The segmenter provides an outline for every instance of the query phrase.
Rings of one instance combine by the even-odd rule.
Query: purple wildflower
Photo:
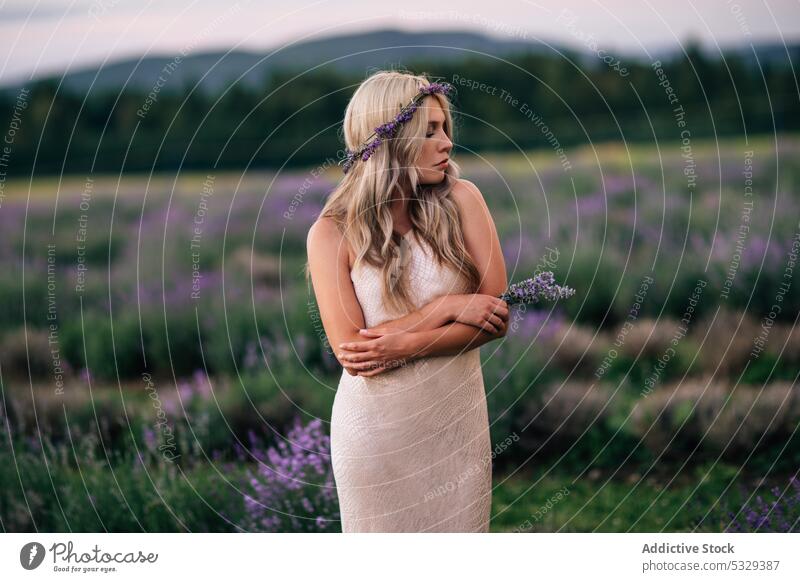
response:
[[[79,372],[79,376],[82,381],[88,384],[95,378],[88,367],[83,367]]]
[[[538,274],[533,278],[529,278],[511,285],[508,288],[500,297],[509,305],[537,303],[543,300],[547,300],[554,301],[561,298],[568,298],[575,294],[575,290],[571,288],[561,286],[556,284],[552,272],[547,271]]]
[[[256,369],[260,362],[256,349],[256,345],[254,341],[247,342],[246,351],[243,361],[243,367],[246,369]]]
[[[338,500],[330,463],[330,439],[322,429],[322,422],[318,419],[304,426],[297,419],[285,439],[264,451],[259,449],[258,438],[252,430],[247,432],[255,457],[259,460],[257,474],[247,470],[245,505],[247,517],[245,526],[251,531],[284,532],[293,531],[327,531],[331,523],[339,520]]]
[[[787,491],[782,493],[778,487],[772,487],[771,492],[775,499],[769,502],[763,499],[761,495],[756,496],[754,506],[745,505],[739,511],[744,517],[744,523],[737,520],[737,516],[732,513],[727,514],[730,520],[725,532],[765,532],[782,533],[797,532],[800,525],[800,481],[794,476],[789,480],[794,492]]]
[[[158,438],[154,430],[147,426],[143,427],[143,433],[145,445],[148,450],[152,452],[156,452],[158,448]]]

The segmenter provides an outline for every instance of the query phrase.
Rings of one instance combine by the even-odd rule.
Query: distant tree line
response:
[[[356,85],[364,78],[322,67],[312,72],[275,70],[258,90],[234,83],[216,96],[192,90],[191,85],[154,90],[128,89],[124,91],[82,94],[59,90],[57,81],[48,80],[29,85],[21,115],[18,99],[6,96],[0,103],[4,135],[16,113],[12,144],[5,151],[7,175],[140,172],[188,169],[276,168],[315,165],[335,157],[342,146],[340,135],[343,112]],[[510,151],[573,146],[591,141],[628,140],[636,142],[679,140],[681,130],[676,123],[675,107],[681,105],[692,138],[797,131],[800,124],[800,101],[792,68],[771,63],[754,68],[737,55],[712,60],[693,44],[683,54],[661,64],[661,70],[647,62],[624,62],[624,75],[598,58],[595,63],[576,53],[567,55],[576,65],[557,55],[528,54],[504,60],[470,57],[462,62],[441,64],[431,61],[410,61],[401,65],[413,71],[425,72],[456,84],[456,143],[469,151]]]

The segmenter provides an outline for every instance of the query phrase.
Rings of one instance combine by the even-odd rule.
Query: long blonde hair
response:
[[[402,263],[400,253],[401,236],[394,234],[390,204],[394,191],[410,197],[408,207],[409,217],[416,235],[429,245],[439,265],[448,265],[466,279],[468,292],[476,292],[480,283],[480,274],[468,252],[464,241],[457,203],[450,192],[461,174],[458,165],[451,159],[442,182],[435,184],[420,184],[415,165],[422,149],[427,130],[426,109],[421,107],[408,122],[404,123],[394,138],[383,141],[367,161],[358,159],[329,196],[320,213],[320,217],[332,217],[355,254],[354,269],[363,263],[377,267],[382,273],[382,297],[387,310],[402,314],[416,309],[410,293],[407,271]],[[361,83],[349,101],[344,117],[343,130],[345,144],[351,150],[355,150],[366,141],[376,127],[389,121],[416,95],[419,87],[431,83],[425,74],[417,75],[403,71],[384,70],[374,73]],[[449,139],[454,139],[450,102],[445,95],[435,93],[430,96],[438,99],[445,116],[444,130]],[[309,271],[307,262],[305,269],[307,282]]]

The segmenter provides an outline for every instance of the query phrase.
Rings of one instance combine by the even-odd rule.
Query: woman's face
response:
[[[428,123],[422,150],[416,164],[418,169],[420,184],[435,184],[444,180],[452,144],[445,131],[445,114],[437,98],[427,95],[419,109],[418,114],[427,115]]]

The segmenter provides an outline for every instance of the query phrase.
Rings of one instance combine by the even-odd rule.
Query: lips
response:
[[[449,158],[441,161],[434,165],[437,167],[445,165],[449,162]]]

